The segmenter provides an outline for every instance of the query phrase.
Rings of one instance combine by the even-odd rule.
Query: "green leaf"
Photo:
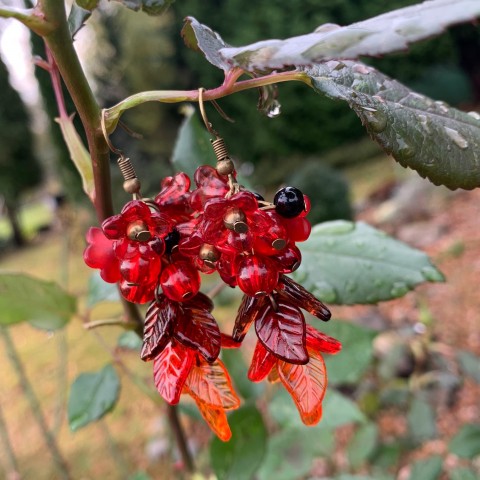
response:
[[[100,418],[113,409],[118,399],[120,390],[120,380],[114,368],[111,364],[107,364],[104,368],[99,371],[95,372],[82,373],[77,377],[71,387],[68,405],[68,419],[71,430],[75,431]]]
[[[26,321],[35,327],[47,330],[55,330],[65,326],[77,310],[76,299],[55,283],[42,280],[22,274],[5,273],[0,275],[0,325],[6,326]]]
[[[349,221],[337,220],[323,223],[315,226],[308,240],[301,245],[302,263],[295,275],[297,281],[319,298],[327,303],[343,304],[370,303],[401,297],[420,283],[427,281],[443,281],[444,277],[432,264],[426,254],[388,236],[384,233],[361,222],[354,223]]]
[[[371,463],[377,467],[383,469],[390,469],[398,464],[401,455],[403,450],[402,444],[399,442],[394,442],[392,443],[384,444],[380,444],[377,449],[373,458],[371,459]]]
[[[418,461],[414,463],[410,475],[409,480],[438,480],[440,477],[442,469],[442,458],[439,456],[433,456],[427,459]]]
[[[373,340],[376,335],[376,331],[348,322],[335,319],[327,323],[321,323],[320,327],[323,332],[339,340],[342,344],[342,351],[338,354],[333,356],[325,354],[324,358],[327,369],[329,385],[354,384],[360,380],[363,376],[373,360]]]
[[[244,399],[248,400],[249,399],[256,398],[263,393],[265,387],[264,383],[258,383],[252,382],[248,379],[247,374],[248,368],[244,360],[240,349],[224,349],[222,352],[222,359],[226,366],[236,388],[236,389]]]
[[[95,192],[92,162],[89,153],[83,144],[81,139],[75,129],[73,122],[72,117],[61,117],[54,119],[59,123],[63,138],[69,151],[71,159],[73,162],[82,179],[82,183],[83,189],[92,202],[94,202]]]
[[[83,2],[79,1],[77,3],[73,3],[70,11],[68,17],[68,25],[71,36],[73,40],[78,31],[84,26],[85,23],[91,15],[91,9],[84,7],[82,3],[88,3],[88,0]]]
[[[478,383],[480,383],[480,358],[470,352],[461,350],[457,352],[457,358],[459,362],[461,368],[464,374],[468,375],[474,379]]]
[[[449,445],[449,450],[453,453],[463,458],[471,459],[480,454],[480,424],[468,424],[463,426],[451,441]]]
[[[93,10],[98,7],[99,0],[75,0],[75,3],[80,7],[86,10],[92,11]]]
[[[327,429],[309,428],[303,426],[293,427],[291,426],[270,437],[266,456],[257,473],[258,480],[288,480],[300,478],[309,473],[313,459],[320,455],[327,455],[326,451],[332,452],[334,445],[334,436],[332,431]]]
[[[136,11],[142,11],[150,15],[155,16],[163,14],[175,0],[115,0],[122,4],[129,9]]]
[[[460,467],[450,472],[450,480],[478,480],[478,477],[476,473],[472,470],[468,468]]]
[[[347,449],[347,453],[350,465],[353,469],[357,469],[365,462],[369,459],[376,449],[378,441],[378,427],[373,423],[366,423],[358,428],[350,442]]]
[[[228,46],[221,38],[219,35],[208,27],[200,23],[194,17],[186,17],[181,33],[185,43],[188,47],[195,51],[201,52],[210,63],[219,68],[227,71],[232,67],[220,56],[219,51],[220,49]]]
[[[87,305],[90,309],[97,304],[103,302],[116,302],[120,301],[120,297],[117,286],[116,284],[108,283],[103,280],[100,275],[99,271],[94,271],[89,278],[87,298]]]
[[[317,426],[309,427],[307,431],[323,430],[332,430],[340,426],[352,423],[363,423],[367,420],[364,415],[355,403],[343,395],[334,390],[328,389],[323,404],[323,414],[322,419]],[[273,398],[269,403],[269,412],[273,419],[280,425],[284,427],[294,427],[306,430],[297,411],[294,403],[285,389],[279,389]]]
[[[435,417],[434,411],[430,404],[422,398],[418,397],[413,397],[407,416],[410,434],[413,440],[417,445],[424,441],[435,437],[437,433]]]
[[[314,33],[290,38],[285,40],[267,40],[236,48],[223,48],[220,52],[223,58],[231,64],[250,71],[253,69],[276,70],[293,65],[307,65],[329,59],[347,58],[352,59],[361,56],[377,56],[405,50],[409,44],[440,34],[449,26],[473,20],[480,15],[480,3],[476,0],[434,0],[392,11],[388,13],[343,27],[331,24],[325,24],[318,27]]]
[[[333,99],[346,101],[359,117],[370,135],[387,153],[392,155],[402,166],[411,168],[437,185],[444,185],[451,189],[461,188],[472,189],[480,186],[480,172],[478,168],[480,161],[480,116],[474,112],[470,114],[452,108],[441,102],[436,102],[413,91],[369,66],[349,61],[342,62],[330,61],[304,70],[311,80],[311,84],[314,90]]]
[[[138,334],[132,331],[124,331],[119,337],[117,343],[118,347],[131,350],[140,350],[143,344],[142,340],[138,335]]]
[[[199,165],[206,164],[212,164],[215,158],[210,140],[210,136],[207,130],[201,123],[192,106],[188,106],[184,110],[185,118],[180,127],[177,137],[173,152],[172,163],[176,171],[184,171],[189,177],[193,178],[196,169]]]
[[[267,437],[267,432],[261,414],[254,406],[250,405],[241,408],[232,413],[229,417],[229,422],[232,432],[232,439],[228,442],[223,442],[215,437],[211,443],[210,448],[211,461],[213,469],[219,480],[228,479],[242,480],[243,479],[247,480],[251,479],[262,461],[266,451]]]

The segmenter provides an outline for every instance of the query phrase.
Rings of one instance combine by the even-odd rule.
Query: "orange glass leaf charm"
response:
[[[313,326],[307,325],[306,333],[307,333],[306,341],[307,343],[307,347],[312,349],[323,353],[334,354],[338,353],[342,349],[342,345],[339,341],[334,338],[327,335],[317,330]]]
[[[222,441],[226,442],[230,440],[232,433],[230,429],[225,411],[223,408],[213,407],[206,404],[194,396],[192,395],[195,400],[201,414],[211,429]],[[190,393],[188,388],[185,388],[186,393]]]
[[[280,382],[280,378],[279,376],[278,369],[277,365],[274,365],[268,376],[268,382],[273,384],[276,383]]]
[[[226,368],[222,362],[218,359],[212,364],[207,363],[203,358],[197,355],[196,361],[193,366],[186,380],[185,385],[194,399],[200,401],[209,406],[214,407],[220,407],[226,410],[230,410],[238,408],[240,404],[240,400],[233,389],[232,383]]]
[[[290,363],[301,364],[306,364],[308,361],[308,354],[306,348],[306,327],[304,317],[300,309],[277,296],[275,308],[269,301],[259,311],[258,316],[255,322],[255,327],[257,335],[264,347],[280,359]]]
[[[307,365],[295,365],[279,360],[277,365],[280,379],[294,400],[302,420],[305,425],[314,425],[320,421],[322,414],[322,403],[326,389],[327,383],[327,376],[324,362],[320,353],[308,348],[310,359]]]
[[[277,358],[264,347],[260,341],[257,342],[252,359],[252,361],[248,371],[248,377],[251,381],[255,382],[259,382],[269,375],[272,369],[276,364]]]
[[[162,397],[169,403],[173,405],[179,402],[183,387],[191,369],[195,358],[195,352],[171,340],[164,349],[154,360],[153,366],[155,386]]]

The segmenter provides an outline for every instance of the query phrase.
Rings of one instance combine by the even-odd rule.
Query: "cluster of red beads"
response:
[[[255,324],[258,341],[249,374],[251,381],[259,381],[266,377],[282,380],[296,402],[304,422],[311,425],[320,419],[323,393],[316,392],[315,408],[306,407],[292,384],[298,381],[298,375],[322,374],[321,385],[326,386],[326,376],[320,352],[335,353],[340,350],[340,343],[306,325],[301,308],[323,320],[330,319],[330,312],[321,302],[287,276],[300,265],[301,255],[296,243],[308,239],[311,228],[306,216],[310,208],[309,200],[298,189],[287,187],[277,192],[273,204],[264,201],[262,197],[242,188],[236,183],[234,170],[222,175],[219,170],[205,164],[196,170],[194,177],[196,187],[192,191],[190,178],[182,172],[163,180],[160,193],[152,200],[133,200],[126,204],[121,213],[105,220],[100,229],[92,227],[87,234],[89,244],[84,253],[85,262],[91,267],[100,269],[100,274],[105,281],[119,284],[122,295],[131,302],[141,304],[151,302],[146,317],[141,358],[146,361],[153,360],[155,383],[160,394],[171,404],[178,403],[181,393],[189,393],[197,403],[203,416],[220,438],[227,440],[230,434],[224,410],[238,407],[240,401],[233,390],[227,370],[219,358],[221,348],[239,347],[251,324]],[[222,334],[212,314],[213,302],[200,292],[201,274],[211,274],[215,271],[228,286],[240,288],[244,294],[231,336]],[[301,369],[293,375],[293,365]]]

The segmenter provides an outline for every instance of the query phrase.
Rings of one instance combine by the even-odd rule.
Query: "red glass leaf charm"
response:
[[[261,297],[257,298],[244,295],[241,303],[239,307],[232,335],[233,340],[237,342],[242,342],[251,325],[255,320],[261,307],[268,301],[265,297]]]
[[[308,362],[308,354],[306,348],[306,328],[304,316],[298,308],[277,297],[276,306],[276,310],[270,302],[266,302],[259,312],[255,324],[257,335],[263,346],[278,358],[287,362],[298,364],[304,364]]]
[[[268,376],[268,382],[273,384],[276,383],[280,382],[280,378],[279,376],[278,369],[277,365],[274,365]]]
[[[291,279],[291,278],[284,275],[280,275],[280,280],[277,286],[277,292],[284,298],[296,306],[305,310],[311,314],[324,321],[328,321],[331,317],[331,313],[327,307],[303,287]]]
[[[183,303],[183,306],[187,308],[196,308],[201,310],[205,310],[211,312],[214,308],[214,304],[211,298],[199,291],[192,299],[187,301]]]
[[[313,327],[307,324],[307,347],[312,349],[323,353],[334,354],[338,353],[342,349],[342,345],[339,341],[334,338],[327,335],[317,330]]]
[[[306,365],[295,365],[282,361],[278,361],[278,372],[281,381],[292,397],[300,414],[302,421],[305,425],[314,425],[320,421],[322,414],[322,403],[326,389],[327,383],[327,376],[324,362],[321,354],[308,348],[310,359]]]
[[[260,382],[268,376],[277,362],[278,358],[264,348],[264,347],[260,341],[257,342],[252,359],[251,364],[248,371],[248,378],[253,382]]]
[[[221,347],[224,348],[229,349],[233,349],[240,348],[242,344],[241,342],[238,342],[233,339],[232,336],[228,335],[224,333],[221,333]]]
[[[162,397],[169,403],[173,405],[178,403],[182,392],[183,387],[192,367],[195,357],[195,353],[191,350],[177,343],[170,341],[164,349],[154,360],[153,369],[155,386]]]
[[[206,404],[194,397],[197,405],[202,416],[210,428],[222,441],[226,442],[230,440],[232,435],[228,422],[226,414],[224,408],[212,407]],[[188,389],[185,389],[186,393],[190,393]]]
[[[198,351],[209,363],[214,362],[220,353],[221,345],[221,337],[218,325],[213,317],[208,311],[195,308],[188,308],[184,307],[178,317],[174,332],[175,338],[184,345]]]
[[[147,361],[153,360],[165,347],[169,340],[172,332],[174,321],[177,315],[178,309],[178,304],[171,302],[165,297],[161,296],[158,301],[154,301],[147,310],[144,327],[143,345],[140,356],[142,360]]]
[[[193,398],[197,399],[206,405],[227,410],[235,409],[239,407],[240,401],[234,390],[229,376],[225,366],[218,358],[213,364],[210,364],[197,355],[196,361],[193,366],[186,380],[185,384]]]

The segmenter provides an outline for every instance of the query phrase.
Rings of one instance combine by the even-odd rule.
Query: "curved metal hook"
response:
[[[125,156],[122,150],[118,149],[114,147],[110,140],[108,133],[107,133],[105,121],[106,109],[102,109],[101,114],[101,124],[102,132],[104,136],[106,142],[110,150],[114,153],[118,155],[122,158],[126,157]]]
[[[198,99],[200,111],[204,123],[206,127],[210,134],[214,135],[217,139],[219,137],[218,133],[216,131],[213,127],[211,123],[208,119],[206,113],[204,105],[203,94],[205,90],[202,86],[198,89],[199,95]]]

